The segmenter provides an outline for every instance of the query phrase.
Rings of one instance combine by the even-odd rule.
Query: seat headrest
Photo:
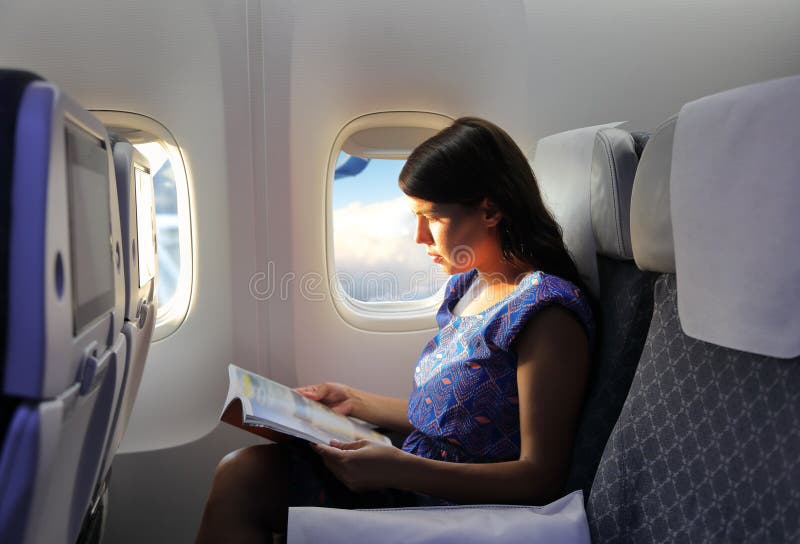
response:
[[[636,173],[631,197],[630,220],[632,249],[635,262],[640,269],[664,273],[675,273],[675,262],[670,205],[670,190],[669,186],[672,155],[673,138],[677,116],[673,116],[658,127],[650,138],[642,154]]]
[[[800,355],[800,221],[800,153],[800,75],[739,88],[703,98],[685,105],[679,114],[675,131],[670,184],[679,316],[686,334],[704,341],[739,350],[776,357],[791,358]]]
[[[637,132],[637,137],[627,131],[617,128],[607,128],[598,131],[595,137],[592,161],[590,192],[591,219],[597,253],[617,259],[629,260],[633,258],[630,233],[630,206],[633,183],[639,160],[638,156],[647,139],[645,134]]]
[[[619,127],[621,123],[612,123],[567,131],[543,138],[537,144],[532,164],[543,199],[562,229],[564,241],[587,287],[596,295],[600,292],[596,257],[598,253],[618,259],[630,259],[632,255],[630,239],[629,214],[631,188],[638,161],[637,151],[646,139],[643,135],[635,136]]]

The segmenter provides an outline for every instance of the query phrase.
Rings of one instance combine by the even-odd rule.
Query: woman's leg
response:
[[[286,453],[283,448],[275,445],[259,445],[238,450],[227,455],[218,465],[202,518],[197,543],[250,542],[271,542],[271,533],[285,533],[286,529],[288,507],[287,492],[288,486]]]

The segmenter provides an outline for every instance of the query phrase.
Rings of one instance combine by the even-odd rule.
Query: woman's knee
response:
[[[249,447],[235,451],[225,456],[218,465],[202,518],[198,542],[216,542],[226,538],[230,540],[246,540],[245,536],[259,535],[258,540],[269,535],[271,531],[284,531],[286,526],[286,513],[285,498],[287,485],[285,475],[285,455],[280,447],[271,445]]]
[[[214,487],[234,490],[241,493],[255,492],[263,493],[267,490],[278,491],[277,487],[283,487],[285,480],[285,455],[281,448],[275,445],[258,445],[237,450],[226,455],[217,466],[214,479]]]

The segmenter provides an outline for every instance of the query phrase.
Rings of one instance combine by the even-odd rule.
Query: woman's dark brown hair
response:
[[[399,178],[399,186],[405,194],[431,202],[442,203],[455,203],[470,207],[478,205],[486,198],[497,206],[503,216],[498,228],[503,255],[508,261],[518,261],[572,282],[578,286],[582,285],[577,269],[563,242],[561,229],[543,203],[534,174],[523,153],[507,133],[487,120],[471,117],[463,117],[419,145],[408,158]]]

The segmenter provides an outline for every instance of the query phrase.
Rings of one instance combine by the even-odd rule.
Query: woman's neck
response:
[[[529,264],[517,260],[511,261],[500,259],[487,266],[477,266],[478,274],[476,281],[489,286],[495,286],[501,288],[510,286],[512,288],[519,284],[523,277],[535,269]]]
[[[480,313],[501,301],[514,291],[526,274],[532,271],[531,267],[524,268],[515,266],[508,266],[504,268],[498,267],[490,271],[479,268],[478,273],[468,290],[454,308],[455,315],[472,315]]]

